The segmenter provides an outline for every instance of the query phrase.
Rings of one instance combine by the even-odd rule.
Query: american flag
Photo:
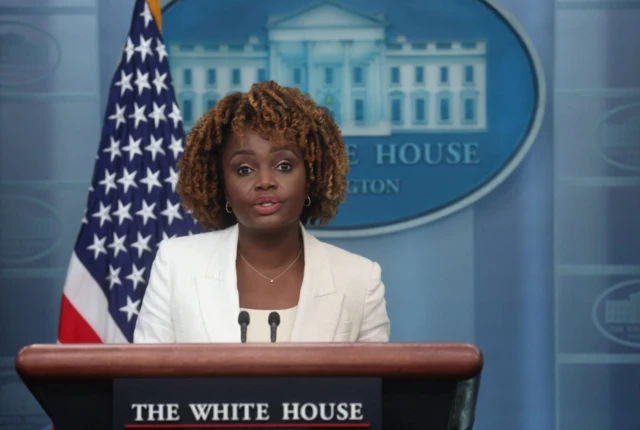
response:
[[[144,296],[151,267],[161,240],[202,231],[183,207],[176,192],[177,174],[175,164],[183,151],[184,135],[181,116],[172,87],[166,48],[154,15],[158,16],[157,0],[150,6],[146,0],[136,0],[129,32],[121,59],[112,79],[99,147],[85,213],[67,274],[62,300],[58,339],[59,343],[132,343],[137,316]]]

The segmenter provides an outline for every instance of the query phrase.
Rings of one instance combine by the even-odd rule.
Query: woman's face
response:
[[[222,158],[226,197],[239,223],[248,228],[259,230],[275,230],[298,222],[306,199],[307,190],[305,164],[300,149],[293,145],[277,145],[250,130],[246,130],[244,142],[232,138],[225,147]]]

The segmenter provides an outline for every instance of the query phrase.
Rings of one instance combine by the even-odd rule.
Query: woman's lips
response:
[[[253,209],[260,215],[268,215],[272,214],[278,210],[282,203],[278,199],[277,197],[270,195],[265,195],[257,198],[254,202]]]

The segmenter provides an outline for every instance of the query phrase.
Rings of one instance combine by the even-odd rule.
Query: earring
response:
[[[225,209],[227,213],[232,213],[232,211],[228,201],[227,201],[225,205]]]
[[[305,202],[305,206],[308,207],[311,205],[311,200],[309,196],[307,195]]]

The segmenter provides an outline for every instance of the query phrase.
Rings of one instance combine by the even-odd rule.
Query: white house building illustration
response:
[[[607,300],[605,304],[605,322],[608,324],[640,324],[640,292],[630,294],[627,299],[617,300]]]
[[[254,36],[244,43],[171,43],[169,47],[174,85],[183,115],[186,130],[221,97],[236,91],[247,91],[254,82],[272,79],[282,85],[295,86],[329,109],[345,136],[386,136],[398,133],[481,132],[486,130],[486,41],[408,41],[403,35],[388,41],[385,36],[386,21],[382,14],[365,14],[330,0],[314,5],[285,16],[269,16],[267,24],[268,41],[262,41]]]

